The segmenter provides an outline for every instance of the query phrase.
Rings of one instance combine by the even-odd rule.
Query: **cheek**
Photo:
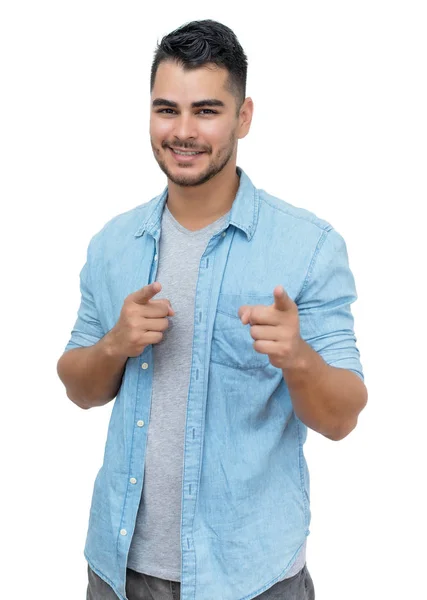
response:
[[[151,138],[159,143],[163,142],[162,141],[171,137],[171,127],[170,123],[165,120],[161,122],[150,122],[150,134]]]
[[[225,124],[220,127],[213,125],[210,131],[206,131],[206,135],[210,142],[212,146],[219,149],[228,148],[232,142],[233,128],[231,124]]]
[[[224,123],[219,124],[218,122],[211,121],[205,123],[199,128],[200,134],[211,140],[213,144],[217,145],[221,145],[224,140],[228,138],[228,129],[226,124]]]

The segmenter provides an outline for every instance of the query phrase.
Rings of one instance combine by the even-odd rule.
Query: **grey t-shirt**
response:
[[[162,283],[162,290],[154,298],[168,298],[176,314],[169,318],[169,327],[164,333],[161,343],[153,345],[153,383],[151,409],[148,432],[143,488],[133,537],[131,543],[127,566],[136,571],[168,580],[181,581],[181,550],[180,537],[184,440],[187,400],[190,378],[192,354],[194,311],[194,301],[200,260],[211,237],[222,228],[227,220],[227,214],[200,230],[192,231],[185,228],[174,218],[166,203],[162,220],[156,281]],[[305,563],[305,545],[287,576],[295,575]]]

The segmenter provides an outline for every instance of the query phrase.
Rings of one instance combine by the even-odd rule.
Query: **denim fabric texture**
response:
[[[296,417],[282,371],[270,364],[268,356],[255,351],[249,325],[243,326],[237,312],[242,304],[272,304],[274,287],[281,284],[298,306],[301,336],[329,365],[354,371],[364,380],[350,305],[358,298],[344,240],[330,224],[305,209],[298,208],[255,187],[239,166],[240,185],[224,229],[212,236],[201,259],[195,298],[193,350],[186,419],[182,496],[181,541],[182,556],[180,591],[182,600],[251,600],[270,588],[287,574],[309,533],[310,515],[309,474],[303,450],[308,428]],[[91,568],[107,583],[121,600],[126,600],[127,557],[142,491],[153,376],[152,346],[147,346],[142,354],[127,360],[122,383],[112,409],[103,461],[95,480],[84,554]],[[158,249],[162,211],[167,198],[167,188],[159,196],[110,220],[90,239],[85,263],[80,273],[81,303],[67,349],[94,345],[117,323],[125,296],[156,280]]]

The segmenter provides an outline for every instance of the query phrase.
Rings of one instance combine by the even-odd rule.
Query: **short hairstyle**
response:
[[[234,32],[228,27],[214,20],[201,20],[187,23],[162,38],[161,42],[157,45],[151,70],[150,90],[152,91],[158,67],[161,62],[170,61],[175,61],[185,69],[194,69],[210,63],[226,69],[229,73],[228,84],[228,89],[236,98],[238,112],[246,97],[247,57]]]

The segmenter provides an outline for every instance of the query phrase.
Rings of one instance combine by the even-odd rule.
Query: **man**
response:
[[[357,298],[344,240],[325,220],[257,189],[236,162],[238,140],[249,133],[254,102],[245,96],[247,59],[233,32],[222,24],[209,20],[185,25],[164,38],[157,49],[152,68],[150,136],[154,156],[167,178],[167,186],[161,195],[112,219],[91,239],[81,276],[81,304],[71,338],[57,366],[69,398],[83,409],[102,405],[115,398],[102,465],[95,482],[85,553],[88,564],[88,599],[169,600],[314,599],[314,588],[306,563],[306,538],[310,531],[309,475],[303,452],[308,427],[331,439],[340,440],[354,428],[367,399],[349,304]]]

